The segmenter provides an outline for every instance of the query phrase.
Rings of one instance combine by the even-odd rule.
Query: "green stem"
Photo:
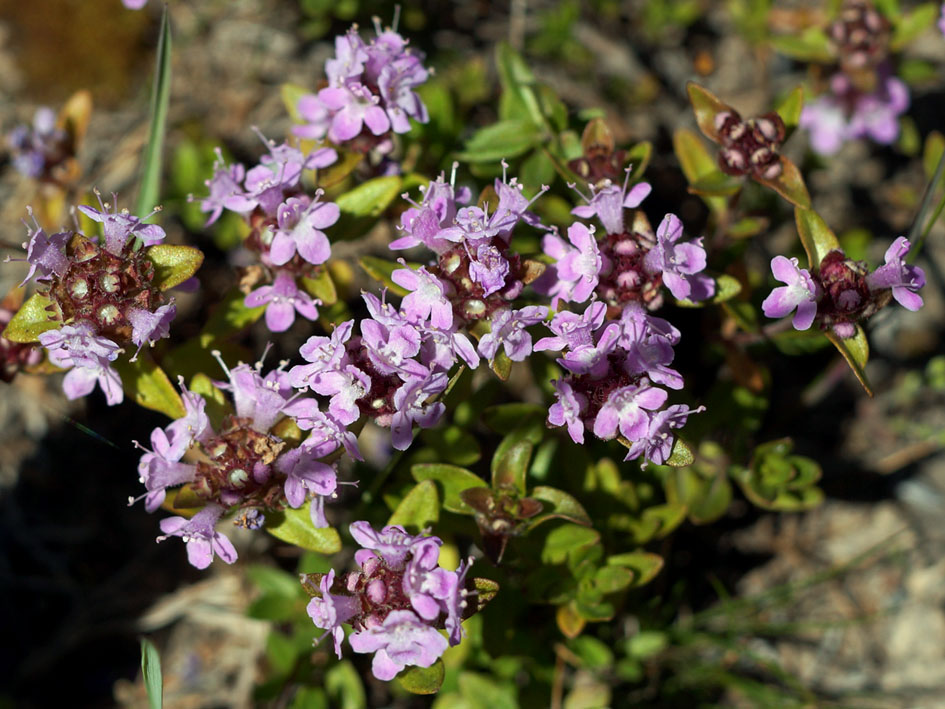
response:
[[[926,236],[937,219],[945,205],[945,200],[940,203],[932,219],[923,231],[922,227],[925,216],[930,206],[935,191],[945,172],[945,151],[943,151],[933,176],[927,187],[920,207],[909,233],[908,239],[913,246],[908,256],[908,262],[913,262],[920,252]]]

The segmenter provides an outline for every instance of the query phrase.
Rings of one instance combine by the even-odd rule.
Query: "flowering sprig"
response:
[[[905,259],[910,249],[910,242],[904,237],[898,237],[885,253],[885,264],[870,272],[865,263],[848,259],[841,249],[832,249],[823,257],[816,270],[799,269],[797,260],[775,255],[770,265],[776,279],[787,285],[774,289],[762,304],[765,315],[774,318],[784,317],[796,309],[793,324],[797,330],[806,330],[816,321],[823,330],[830,330],[841,339],[852,338],[856,334],[855,324],[868,318],[893,299],[908,310],[915,311],[922,307],[923,300],[918,291],[925,285],[925,275],[920,267],[908,264]]]
[[[666,321],[648,314],[639,303],[629,304],[624,308],[618,321],[612,321],[601,329],[605,321],[606,305],[596,301],[589,304],[581,316],[563,310],[551,320],[549,327],[555,336],[540,340],[535,346],[536,350],[563,349],[563,356],[556,361],[568,372],[563,378],[554,382],[557,401],[549,410],[548,423],[553,426],[565,426],[574,443],[583,444],[585,431],[592,431],[599,439],[608,440],[620,436],[629,449],[625,461],[640,457],[661,465],[669,459],[673,443],[672,429],[683,426],[689,414],[703,409],[692,410],[680,405],[661,410],[669,395],[653,383],[680,390],[684,384],[681,375],[669,366],[674,357],[673,346],[679,342],[680,332]]]
[[[311,596],[307,611],[315,626],[332,636],[335,651],[340,660],[344,633],[343,624],[350,624],[353,631],[348,639],[352,650],[358,653],[374,653],[372,668],[374,676],[381,680],[390,680],[407,666],[431,667],[449,646],[458,644],[463,636],[461,621],[472,611],[467,600],[466,576],[471,560],[463,562],[456,571],[448,571],[438,565],[441,538],[433,536],[413,536],[397,525],[386,526],[378,532],[368,522],[358,521],[350,525],[351,535],[362,548],[354,554],[359,569],[338,579],[333,569],[326,574],[302,574],[302,583]],[[445,629],[447,636],[441,634],[438,629]]]
[[[280,145],[262,138],[270,151],[248,172],[242,164],[227,165],[219,149],[213,178],[206,182],[210,194],[201,200],[201,210],[210,214],[206,225],[213,224],[226,210],[240,214],[250,226],[250,233],[243,244],[257,255],[262,267],[248,269],[240,284],[246,294],[244,303],[248,308],[266,306],[265,321],[271,332],[282,332],[290,328],[298,314],[309,320],[317,320],[320,302],[298,284],[317,277],[331,253],[329,240],[324,231],[338,221],[341,212],[335,203],[320,200],[324,192],[317,190],[312,197],[305,194],[300,183],[304,170],[325,168],[337,161],[337,153],[331,148],[318,148],[306,153],[286,143]]]
[[[99,200],[99,209],[83,205],[78,210],[103,226],[103,238],[88,237],[78,230],[47,235],[34,218],[32,226],[27,225],[29,240],[24,246],[30,267],[24,284],[32,280],[40,290],[15,316],[6,330],[7,337],[22,342],[38,341],[47,349],[51,363],[70,370],[64,381],[64,390],[69,398],[83,397],[99,385],[111,405],[123,401],[121,378],[112,365],[124,349],[134,347],[133,362],[143,347],[167,336],[176,311],[174,299],[165,292],[189,278],[202,263],[202,254],[194,248],[163,245],[164,229]],[[169,266],[168,272],[159,275],[157,268]]]
[[[410,48],[407,41],[392,28],[383,29],[375,19],[376,36],[366,43],[361,39],[356,25],[335,40],[336,55],[325,62],[325,70],[328,86],[313,94],[307,94],[299,99],[298,110],[305,123],[294,129],[295,134],[302,138],[326,139],[337,145],[344,144],[360,153],[376,149],[383,153],[390,152],[392,145],[387,138],[391,132],[401,134],[410,131],[410,117],[423,124],[429,120],[427,109],[414,89],[426,81],[430,72],[422,65],[422,56]]]
[[[629,167],[623,186],[619,187],[605,180],[600,187],[591,187],[591,197],[583,197],[588,204],[572,209],[572,214],[584,218],[597,217],[605,230],[602,236],[578,222],[568,228],[568,243],[555,233],[544,235],[542,245],[544,253],[555,261],[535,283],[536,290],[552,297],[553,308],[559,301],[584,303],[593,295],[618,309],[629,303],[640,303],[651,310],[659,308],[664,300],[659,286],[665,285],[677,299],[705,300],[715,293],[715,281],[702,273],[706,265],[706,255],[701,238],[682,242],[683,229],[680,220],[674,214],[667,214],[654,234],[642,212],[635,212],[632,220],[625,220],[624,210],[638,208],[651,189],[647,182],[629,186]]]
[[[161,523],[165,533],[185,537],[191,562],[203,569],[213,559],[207,550],[212,548],[228,563],[235,561],[236,553],[220,533],[207,531],[224,515],[236,511],[235,525],[256,529],[264,524],[266,514],[287,507],[298,508],[310,497],[310,517],[316,529],[327,526],[324,510],[325,499],[335,497],[338,483],[335,466],[320,460],[344,445],[354,457],[360,457],[355,441],[345,433],[344,426],[330,413],[321,412],[317,400],[294,391],[289,382],[289,375],[280,368],[263,375],[260,363],[226,368],[221,359],[228,380],[216,384],[232,394],[232,409],[215,428],[206,413],[206,399],[185,388],[181,379],[185,415],[163,428],[153,429],[150,449],[145,448],[137,470],[147,491],[143,496],[147,510],[154,512],[164,501],[170,488],[186,485],[188,506],[204,505],[201,519],[182,526],[175,517]],[[299,429],[312,431],[295,447],[275,431],[285,419],[295,422]],[[198,545],[199,553],[189,549],[194,542]]]

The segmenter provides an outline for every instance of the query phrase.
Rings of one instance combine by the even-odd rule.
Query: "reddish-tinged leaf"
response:
[[[718,135],[715,124],[715,118],[720,112],[735,111],[732,107],[726,104],[705,88],[693,82],[688,82],[687,87],[688,95],[695,114],[696,121],[703,134],[714,142],[719,142]]]
[[[775,191],[794,205],[806,209],[810,209],[811,203],[809,194],[800,171],[794,163],[783,156],[780,156],[782,171],[778,178],[770,180],[755,176],[755,180],[761,184]]]

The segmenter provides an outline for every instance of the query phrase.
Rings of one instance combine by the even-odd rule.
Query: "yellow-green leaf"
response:
[[[803,89],[801,86],[797,86],[776,106],[775,111],[782,120],[786,129],[786,136],[789,136],[798,125],[804,101]]]
[[[856,333],[852,338],[841,339],[832,331],[827,331],[827,336],[847,362],[870,397],[874,395],[866,374],[865,368],[869,355],[869,347],[867,337],[861,325],[856,325]]]
[[[198,249],[188,246],[165,244],[159,244],[145,248],[145,255],[155,266],[155,275],[153,284],[161,290],[167,290],[181,284],[195,274],[202,264],[204,259],[204,254]]]
[[[401,192],[403,179],[399,176],[387,176],[372,179],[338,197],[335,201],[342,213],[358,217],[370,216],[375,217],[379,216]]]
[[[13,342],[20,343],[27,343],[38,342],[40,333],[59,328],[63,323],[54,315],[59,309],[49,298],[37,292],[23,304],[12,318],[3,332],[3,336]]]
[[[142,350],[134,362],[123,358],[115,361],[113,366],[121,377],[124,391],[141,406],[163,413],[173,419],[181,418],[186,414],[180,395],[164,371],[155,363],[148,350]]]
[[[898,51],[904,48],[923,32],[931,27],[939,13],[940,3],[928,2],[917,7],[910,12],[898,18],[893,29],[890,45],[893,51]]]
[[[834,57],[834,53],[831,42],[822,28],[818,27],[809,27],[799,34],[785,35],[778,35],[771,37],[770,42],[774,49],[788,56],[801,61],[824,63],[832,61]]]
[[[435,694],[440,688],[443,682],[445,674],[445,667],[441,659],[437,659],[434,664],[426,668],[414,666],[408,667],[398,674],[396,678],[401,687],[412,694],[425,695]]]
[[[699,85],[690,81],[686,86],[691,104],[693,108],[697,124],[704,135],[714,142],[718,142],[718,134],[715,124],[715,118],[720,113],[735,110],[723,102],[711,92]]]
[[[676,303],[682,307],[696,308],[703,307],[708,304],[720,304],[732,299],[740,293],[742,289],[741,283],[733,276],[726,274],[721,274],[713,280],[715,280],[715,292],[712,298],[702,301],[692,301],[688,299],[678,299]]]
[[[338,552],[341,548],[341,541],[337,531],[333,527],[316,528],[312,522],[310,515],[309,505],[305,504],[296,509],[288,507],[281,511],[270,511],[266,512],[265,528],[272,536],[306,550],[318,552],[324,554],[332,554]]]
[[[616,555],[608,557],[607,564],[628,568],[634,572],[633,587],[640,587],[652,581],[662,568],[664,563],[663,559],[656,554],[643,551],[636,551]]]
[[[474,487],[487,487],[487,483],[476,474],[462,467],[439,463],[430,464],[419,464],[412,466],[411,473],[414,479],[419,482],[430,480],[434,481],[442,486],[443,496],[443,508],[452,512],[472,515],[473,511],[460,497],[461,491]]]
[[[405,267],[398,263],[372,256],[363,256],[358,259],[359,265],[372,277],[387,288],[393,293],[400,296],[406,296],[409,292],[392,280],[391,275],[395,270]],[[408,263],[407,267],[413,269],[419,268],[419,264]]]
[[[796,165],[784,156],[779,156],[782,168],[780,175],[772,180],[765,179],[758,176],[753,176],[757,182],[775,191],[795,206],[807,209],[811,208],[811,200],[802,175]]]
[[[437,521],[439,516],[439,503],[436,485],[433,481],[428,479],[417,484],[400,502],[388,521],[388,525],[400,525],[410,530],[418,532]]]
[[[324,306],[330,306],[337,302],[337,293],[334,282],[329,272],[328,268],[323,266],[315,278],[310,278],[304,277],[301,279],[303,287],[310,295],[320,300]]]
[[[701,179],[718,171],[716,160],[709,153],[704,144],[697,134],[687,129],[678,129],[673,136],[674,150],[681,167],[690,184],[695,184]],[[703,199],[714,213],[718,215],[724,214],[727,209],[727,202],[724,197],[712,196],[703,196]]]
[[[797,207],[795,211],[795,220],[799,236],[807,254],[810,269],[812,273],[818,272],[820,263],[829,252],[840,247],[839,241],[833,231],[828,227],[824,221],[814,210]]]
[[[304,121],[299,112],[298,107],[298,103],[301,98],[306,95],[312,93],[309,89],[298,84],[287,82],[280,85],[280,94],[285,108],[294,123],[303,123]]]

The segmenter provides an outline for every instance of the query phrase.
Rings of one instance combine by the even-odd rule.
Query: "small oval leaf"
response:
[[[272,536],[306,550],[318,552],[324,554],[332,554],[338,552],[341,548],[341,540],[337,530],[331,527],[317,528],[312,523],[308,504],[304,504],[297,509],[289,508],[279,511],[270,511],[266,513],[265,528]]]
[[[182,283],[194,275],[203,263],[204,255],[200,250],[193,247],[167,244],[159,244],[145,248],[145,255],[153,264],[155,268],[155,274],[153,285],[162,290],[167,290]]]
[[[477,487],[487,487],[487,483],[477,475],[467,469],[457,466],[438,463],[420,464],[412,466],[411,473],[415,480],[422,482],[426,480],[432,480],[441,485],[443,492],[443,508],[452,512],[464,514],[473,514],[473,509],[463,501],[460,495],[465,490]]]
[[[113,366],[121,377],[123,390],[142,407],[161,412],[173,419],[183,418],[186,413],[180,395],[162,368],[158,366],[146,349],[141,351],[135,361],[120,359],[113,362]]]
[[[18,310],[3,331],[2,336],[13,342],[20,343],[27,343],[38,342],[40,333],[59,328],[63,323],[55,315],[58,309],[51,299],[39,293],[35,293]]]
[[[435,483],[429,479],[416,484],[400,502],[389,519],[388,525],[400,525],[407,529],[417,532],[438,521],[439,515],[439,500]]]
[[[873,397],[873,392],[865,371],[865,367],[869,356],[869,347],[866,335],[862,327],[857,323],[856,333],[852,338],[841,339],[832,331],[827,331],[826,335],[844,358],[869,396]]]
[[[798,234],[808,256],[809,268],[812,273],[818,272],[820,263],[830,251],[840,248],[840,244],[835,234],[815,211],[798,207],[795,211],[795,218]]]
[[[397,680],[403,689],[413,694],[424,695],[435,694],[440,688],[443,682],[445,674],[445,666],[439,657],[430,667],[424,668],[413,666],[407,668],[397,675]]]

